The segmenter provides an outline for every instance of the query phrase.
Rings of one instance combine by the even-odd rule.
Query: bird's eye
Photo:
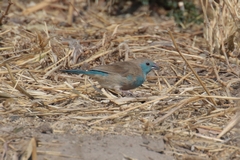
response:
[[[147,62],[146,65],[149,66],[151,64]]]

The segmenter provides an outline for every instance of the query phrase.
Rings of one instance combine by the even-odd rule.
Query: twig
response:
[[[11,5],[14,4],[10,1],[12,0],[8,0],[8,6],[5,12],[0,18],[0,25],[2,25],[2,21],[5,16],[7,15]]]
[[[29,97],[31,99],[35,98],[27,92],[20,86],[17,84],[13,76],[10,68],[8,64],[5,64],[6,68],[7,66],[8,72],[12,81],[13,86],[16,86],[16,89],[20,91],[22,93]]]
[[[124,111],[120,112],[117,113],[101,119],[94,122],[88,124],[88,126],[90,126],[105,120],[111,119],[121,116],[125,115],[130,111],[135,109],[140,108],[148,104],[164,99],[168,97],[169,96],[163,96],[165,97],[160,97],[151,101],[149,101],[143,104],[132,107]]]
[[[169,29],[168,33],[169,33],[174,45],[176,50],[183,59],[190,69],[197,79],[200,84],[204,89],[209,96],[211,95],[207,88],[206,87],[203,83],[202,81],[195,71],[187,60],[180,51],[171,32]],[[211,98],[210,97],[210,101],[216,106],[217,105],[215,101]]]

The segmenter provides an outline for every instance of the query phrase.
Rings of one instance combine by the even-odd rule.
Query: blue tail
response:
[[[74,74],[87,74],[88,71],[80,70],[61,70],[62,72]]]
[[[79,74],[92,75],[96,75],[107,76],[108,74],[109,73],[97,70],[91,70],[87,71],[81,70],[61,70],[62,72],[74,74]]]

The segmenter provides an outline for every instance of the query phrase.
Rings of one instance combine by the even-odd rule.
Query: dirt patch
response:
[[[35,137],[38,142],[37,152],[38,156],[38,159],[42,159],[63,160],[67,159],[72,160],[78,159],[85,160],[107,160],[111,159],[118,160],[129,159],[148,160],[170,160],[174,159],[166,149],[162,138],[152,138],[148,136],[144,137],[135,135],[112,135],[106,134],[84,135],[69,133],[51,133],[51,129],[45,126],[38,128],[33,132],[31,128],[31,134]],[[23,133],[25,132],[29,134],[24,128],[26,127],[13,128],[13,127],[6,126],[0,128],[0,134],[7,136],[7,133],[10,133],[7,139],[10,144],[17,149],[15,153],[13,151],[11,155],[17,155],[25,150],[31,136]],[[15,132],[17,134],[12,134]]]

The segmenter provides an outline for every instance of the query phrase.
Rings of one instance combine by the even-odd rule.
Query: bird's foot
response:
[[[125,97],[136,97],[131,91],[127,91],[121,90],[121,95]]]
[[[98,92],[101,94],[103,93],[100,89],[95,86],[97,85],[93,85],[93,88]]]
[[[119,97],[135,97],[133,93],[131,91],[121,90],[108,90],[109,92]]]

